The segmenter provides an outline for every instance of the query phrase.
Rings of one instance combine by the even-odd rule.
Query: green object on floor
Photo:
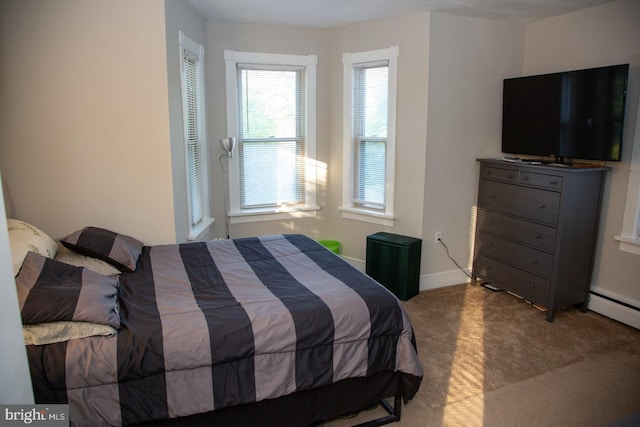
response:
[[[333,252],[337,254],[340,254],[340,250],[341,244],[339,241],[333,240],[320,240],[319,243],[327,248]]]

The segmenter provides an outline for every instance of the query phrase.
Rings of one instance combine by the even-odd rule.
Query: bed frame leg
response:
[[[395,422],[400,421],[401,417],[402,398],[400,394],[394,395],[394,402],[393,406],[386,400],[379,400],[380,405],[384,408],[389,415],[384,417],[369,421],[358,425],[353,427],[369,427],[380,426],[388,424]]]

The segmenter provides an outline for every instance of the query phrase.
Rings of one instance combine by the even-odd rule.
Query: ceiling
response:
[[[466,16],[520,23],[526,23],[613,1],[614,0],[186,0],[191,5],[208,19],[214,21],[290,25],[320,28],[330,28],[427,11],[436,11]]]

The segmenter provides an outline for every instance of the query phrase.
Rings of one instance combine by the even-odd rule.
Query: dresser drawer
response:
[[[478,203],[479,207],[498,211],[549,224],[555,225],[557,221],[560,203],[560,193],[551,191],[521,186],[486,180],[483,180],[480,186],[478,198]]]
[[[556,228],[539,224],[493,212],[478,209],[477,218],[477,224],[478,230],[482,230],[514,240],[518,241],[535,248],[549,252],[554,252],[557,232]]]
[[[482,177],[489,179],[507,182],[518,183],[518,170],[499,168],[487,166],[482,167]]]
[[[542,305],[547,306],[550,286],[550,281],[483,255],[478,255],[474,263],[474,271],[477,276],[485,279],[497,287],[508,290],[532,302]]]
[[[479,232],[476,239],[476,251],[503,261],[507,263],[525,270],[531,273],[549,278],[552,274],[554,257],[551,254],[527,247],[517,243],[481,232]]]
[[[562,176],[560,176],[545,174],[522,171],[519,175],[519,181],[521,184],[534,186],[548,189],[561,191],[562,187]]]

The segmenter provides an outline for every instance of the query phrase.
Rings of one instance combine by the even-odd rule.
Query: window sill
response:
[[[615,240],[620,242],[619,248],[621,251],[628,252],[633,254],[640,255],[640,239],[635,239],[630,237],[622,236],[615,236]]]
[[[188,241],[196,241],[202,238],[204,234],[208,232],[211,226],[214,222],[214,218],[205,218],[195,227],[190,229],[188,237],[187,236]]]
[[[316,211],[321,209],[317,206],[308,206],[300,208],[289,208],[273,209],[255,210],[239,212],[231,212],[229,216],[231,224],[238,224],[264,221],[279,220],[286,220],[294,218],[307,218],[316,216]]]
[[[349,207],[340,207],[339,210],[342,211],[342,217],[346,219],[350,219],[355,220],[377,224],[390,227],[394,225],[395,218],[391,215],[378,213],[365,210],[361,209],[357,209]]]

